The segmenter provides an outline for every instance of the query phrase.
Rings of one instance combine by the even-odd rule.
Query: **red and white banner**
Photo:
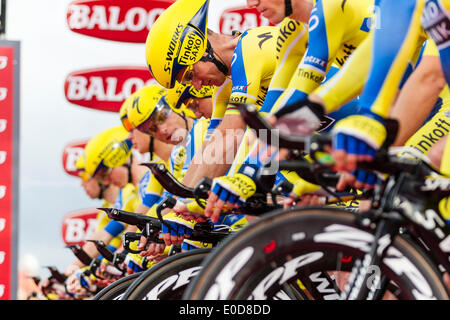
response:
[[[263,16],[254,8],[240,7],[225,10],[221,15],[219,25],[220,33],[225,34],[232,34],[232,31],[238,31],[243,32],[249,29],[255,28],[255,27],[271,25],[268,19]]]
[[[65,96],[68,101],[74,104],[85,107],[105,111],[118,112],[122,104],[132,93],[148,84],[154,83],[155,81],[146,67],[137,67],[125,66],[123,67],[108,67],[75,71],[71,73],[66,77],[64,86]]]
[[[76,168],[75,164],[78,159],[82,154],[85,146],[89,139],[82,139],[84,140],[74,141],[69,143],[65,146],[63,150],[62,161],[64,171],[68,174],[79,178],[79,172]]]
[[[84,35],[108,40],[124,42],[139,43],[145,43],[148,33],[155,21],[159,16],[173,1],[158,0],[78,0],[70,3],[67,13],[67,23],[70,30]]]
[[[62,234],[63,240],[66,245],[78,244],[82,246],[89,237],[94,233],[98,223],[97,220],[98,209],[93,208],[91,209],[84,209],[76,211],[71,212],[65,215],[63,219],[62,226]]]
[[[0,300],[7,300],[12,299],[12,281],[13,274],[17,271],[12,269],[14,250],[15,245],[12,240],[15,237],[13,224],[14,206],[14,200],[18,195],[14,193],[16,182],[14,176],[17,163],[14,163],[14,152],[16,147],[14,137],[15,126],[18,120],[14,118],[15,97],[14,92],[19,89],[14,87],[18,79],[15,79],[15,52],[16,48],[13,46],[4,46],[0,42]]]

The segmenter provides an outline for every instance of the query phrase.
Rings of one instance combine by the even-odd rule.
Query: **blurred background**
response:
[[[14,173],[18,174],[17,194],[12,195],[18,202],[12,236],[11,276],[20,278],[17,282],[13,279],[1,299],[23,299],[34,285],[29,276],[49,277],[49,271],[43,267],[51,265],[62,271],[75,259],[72,252],[65,247],[62,231],[64,217],[71,213],[101,205],[101,201],[88,198],[80,184],[81,180],[67,172],[74,157],[74,150],[70,150],[71,144],[90,137],[105,129],[121,124],[116,109],[131,91],[135,91],[142,81],[132,82],[120,96],[120,83],[127,75],[120,74],[115,88],[113,80],[108,80],[124,66],[145,69],[145,36],[157,12],[149,10],[152,6],[161,10],[164,1],[137,0],[2,0],[2,14],[5,19],[4,30],[0,40],[18,41],[20,45],[19,69],[20,73],[20,110],[18,140],[14,146],[19,152],[19,161]],[[239,10],[247,5],[245,0],[211,0],[208,25],[216,32],[229,33],[233,30],[243,30],[268,23],[260,15],[248,10]],[[88,93],[83,96],[81,87],[69,87],[85,70],[108,69],[101,82],[87,86]],[[130,28],[124,38],[138,42],[130,42],[102,39],[109,28],[119,29],[127,12]],[[111,37],[124,36],[122,32],[114,32]],[[144,38],[138,36],[139,31],[144,32]],[[150,79],[150,73],[141,76]]]

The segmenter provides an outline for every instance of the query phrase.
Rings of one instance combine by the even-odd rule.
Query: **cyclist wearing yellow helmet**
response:
[[[183,181],[188,187],[193,187],[204,177],[213,178],[225,174],[231,165],[224,160],[236,154],[239,145],[242,140],[242,132],[246,127],[234,103],[250,103],[261,106],[265,98],[276,64],[276,56],[275,49],[279,28],[266,26],[249,30],[242,34],[224,35],[215,33],[207,28],[207,17],[209,0],[178,0],[167,9],[158,19],[150,31],[146,43],[146,56],[150,71],[160,84],[168,88],[173,88],[177,81],[184,84],[190,83],[194,88],[199,89],[203,86],[214,85],[213,108],[210,127],[207,134],[211,136],[197,154]],[[232,147],[227,141],[236,141]],[[214,153],[208,152],[212,148],[216,148]]]
[[[167,97],[168,102],[176,112],[184,112],[188,116],[199,119],[203,117],[207,119],[210,119],[212,115],[212,100],[211,98],[213,94],[214,88],[213,86],[204,86],[199,90],[195,89],[190,83],[185,85],[177,82],[174,88],[168,90]]]

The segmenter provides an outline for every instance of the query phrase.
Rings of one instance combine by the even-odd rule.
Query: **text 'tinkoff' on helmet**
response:
[[[161,14],[152,27],[147,37],[146,44],[146,60],[150,71],[155,79],[163,86],[167,88],[174,88],[176,78],[179,72],[188,66],[192,65],[200,60],[205,52],[207,47],[207,16],[209,4],[209,0],[177,0]]]
[[[88,177],[93,177],[97,170],[103,167],[112,168],[118,167],[124,165],[129,159],[133,145],[130,139],[128,138],[129,132],[121,125],[103,131],[90,139],[86,145],[84,150],[85,158],[85,171]]]

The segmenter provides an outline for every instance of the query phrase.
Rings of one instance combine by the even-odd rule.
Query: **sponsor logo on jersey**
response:
[[[166,8],[168,8],[174,1],[164,0],[78,0],[70,3],[67,12],[67,23],[70,30],[77,33],[92,37],[113,41],[137,43],[145,43],[149,31],[156,20]]]
[[[94,208],[90,209],[85,209],[72,212],[68,213],[63,217],[62,226],[62,234],[63,240],[66,245],[73,245],[78,244],[82,246],[85,242],[92,234],[95,230],[97,226],[97,218],[98,210]]]
[[[219,24],[220,32],[224,34],[232,34],[233,31],[245,32],[245,31],[256,27],[263,26],[271,25],[268,19],[264,17],[254,8],[240,7],[225,10],[221,15]]]
[[[62,161],[64,170],[67,174],[78,177],[79,171],[75,166],[76,162],[83,152],[84,148],[88,141],[88,139],[84,139],[79,141],[71,142],[66,145],[63,150]]]
[[[118,112],[123,102],[135,91],[147,85],[155,82],[151,75],[146,67],[109,67],[77,71],[70,73],[66,78],[64,87],[66,99],[70,102],[77,105],[104,111]]]

